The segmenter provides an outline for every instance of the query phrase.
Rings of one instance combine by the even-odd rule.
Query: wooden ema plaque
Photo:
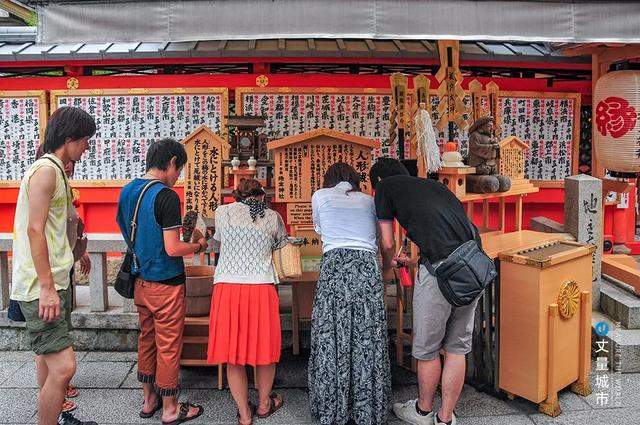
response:
[[[379,142],[369,139],[340,132],[332,129],[321,128],[270,142],[267,145],[275,160],[274,177],[275,194],[274,201],[288,203],[307,203],[311,201],[311,197],[314,192],[321,188],[325,172],[331,165],[337,162],[345,162],[353,166],[360,175],[362,192],[371,193],[371,186],[368,175],[371,163],[371,150],[379,148]]]
[[[185,201],[185,211],[193,210],[207,217],[214,217],[214,212],[221,203],[221,192],[223,184],[222,161],[228,159],[230,145],[222,138],[205,125],[201,125],[186,138],[182,142],[187,152],[187,162],[184,167]]]
[[[529,149],[528,145],[517,137],[515,136],[509,136],[499,142],[499,157],[498,162],[499,174],[510,177],[512,181],[521,180],[525,179],[525,151]]]

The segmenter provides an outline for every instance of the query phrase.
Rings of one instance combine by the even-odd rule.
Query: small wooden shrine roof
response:
[[[526,149],[529,149],[529,145],[525,142],[515,136],[509,136],[499,141],[499,146],[502,147],[507,144],[513,142],[514,142],[522,147]]]
[[[285,137],[268,143],[267,146],[269,150],[275,149],[323,136],[330,137],[365,146],[372,148],[379,148],[381,144],[377,141],[363,137],[354,135],[327,128],[320,128],[295,135]]]
[[[221,142],[223,148],[229,150],[231,146],[224,138],[217,134],[210,128],[206,124],[201,124],[187,136],[182,139],[181,143],[185,144],[186,142],[190,142],[196,135],[203,131],[209,133],[210,136],[216,139]]]

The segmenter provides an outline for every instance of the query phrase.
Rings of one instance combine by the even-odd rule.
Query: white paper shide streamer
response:
[[[437,139],[429,112],[421,108],[416,114],[414,120],[414,125],[416,133],[417,147],[417,156],[425,159],[426,171],[429,173],[436,172],[442,168],[442,162],[440,156],[439,148],[437,143]]]

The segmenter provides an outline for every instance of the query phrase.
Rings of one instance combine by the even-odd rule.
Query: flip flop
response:
[[[177,418],[173,421],[168,422],[162,421],[162,425],[178,425],[192,420],[197,418],[202,415],[204,411],[203,407],[198,405],[192,404],[188,401],[180,403],[180,408],[179,413]],[[188,418],[189,411],[191,407],[198,408],[198,413]]]
[[[140,418],[149,419],[147,418],[152,418],[155,414],[156,412],[162,408],[162,402],[159,398],[158,400],[151,412],[145,412],[141,410],[139,414]]]
[[[255,416],[256,408],[251,402],[248,402],[249,408],[251,415],[249,425],[252,425],[253,423],[253,417]],[[236,416],[238,420],[238,425],[247,425],[240,422],[240,416],[241,416],[239,411],[238,409]]]
[[[74,402],[69,400],[65,400],[63,403],[62,409],[61,412],[65,412],[66,413],[71,412],[77,409],[77,404]]]
[[[78,396],[78,391],[76,387],[70,384],[67,388],[66,391],[65,398],[74,398]]]
[[[262,419],[267,418],[273,414],[278,410],[284,405],[284,401],[282,395],[275,392],[273,392],[269,395],[270,401],[270,405],[269,409],[266,413],[262,414],[256,413],[256,417]],[[280,405],[276,405],[276,401],[280,401]]]

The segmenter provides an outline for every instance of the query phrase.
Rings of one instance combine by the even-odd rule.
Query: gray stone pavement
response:
[[[503,400],[477,391],[466,385],[457,410],[462,425],[485,425],[564,424],[588,425],[593,424],[640,424],[640,374],[606,374],[609,384],[620,378],[622,389],[617,399],[612,390],[600,391],[608,394],[608,403],[604,405],[603,398],[595,393],[583,399],[565,390],[560,397],[563,413],[555,419],[537,413],[537,405],[521,399]],[[93,419],[101,424],[151,424],[160,422],[160,414],[149,420],[140,419],[137,414],[143,399],[136,377],[136,354],[128,352],[80,352],[78,356],[78,370],[73,382],[79,389],[80,395],[75,400],[79,406],[76,414],[81,418]],[[33,424],[37,397],[33,355],[28,352],[0,352],[0,424]],[[306,356],[294,357],[285,349],[278,369],[275,385],[284,397],[286,405],[269,419],[256,421],[256,425],[283,424],[314,424],[309,414],[306,375]],[[228,390],[217,391],[216,368],[184,368],[181,373],[182,398],[205,406],[206,412],[199,420],[190,422],[194,424],[235,424],[233,401]],[[393,368],[393,401],[403,401],[417,396],[416,376],[400,368]],[[593,384],[603,384],[604,373],[594,371],[592,378]],[[389,424],[401,424],[391,413]]]

